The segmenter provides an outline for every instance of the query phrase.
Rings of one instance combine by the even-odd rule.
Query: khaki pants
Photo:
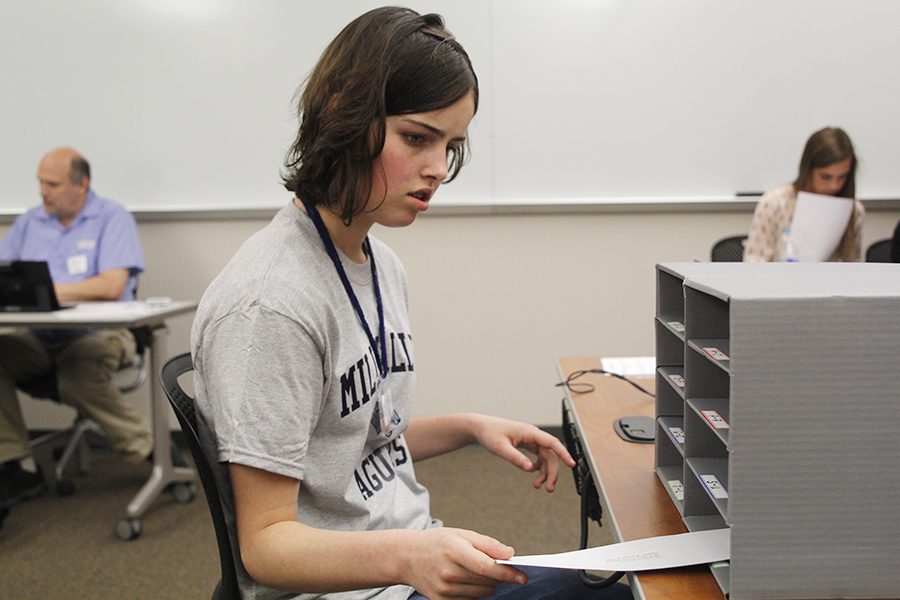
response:
[[[131,333],[125,328],[94,330],[80,336],[60,342],[44,342],[28,330],[10,329],[0,332],[0,463],[29,456],[28,435],[16,391],[16,382],[56,370],[61,400],[65,403],[75,407],[92,419],[102,428],[113,448],[128,455],[131,459],[140,460],[148,456],[152,448],[152,437],[149,429],[128,400],[124,399],[113,383],[113,375],[134,356],[135,342]]]

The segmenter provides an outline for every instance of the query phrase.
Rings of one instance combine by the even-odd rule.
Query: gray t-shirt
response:
[[[281,209],[269,225],[249,238],[203,294],[192,329],[192,349],[200,433],[208,455],[301,480],[297,518],[309,526],[333,530],[422,529],[439,524],[430,518],[428,491],[415,480],[412,460],[403,434],[409,423],[415,380],[415,362],[408,314],[406,277],[401,262],[387,246],[370,236],[384,308],[389,375],[382,385],[374,352],[310,218],[292,204]],[[374,337],[379,334],[369,259],[362,266],[340,256]],[[327,595],[328,599],[406,599],[412,590],[405,585],[386,588]],[[319,598],[327,596],[289,594],[258,585],[239,567],[242,593],[248,598]],[[238,557],[231,488],[224,465],[217,465],[217,478],[232,536],[232,547]]]

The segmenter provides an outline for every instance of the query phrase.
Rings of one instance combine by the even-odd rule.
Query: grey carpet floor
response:
[[[54,492],[15,507],[0,531],[0,599],[114,598],[143,599],[180,598],[208,599],[219,576],[215,536],[201,489],[193,502],[181,504],[164,493],[145,516],[143,536],[133,542],[123,542],[114,535],[114,525],[149,474],[150,465],[130,465],[111,453],[98,453],[93,460],[91,474],[76,479],[77,491],[72,497],[57,497]],[[474,446],[417,464],[417,475],[432,493],[432,512],[448,526],[473,529],[514,546],[519,554],[548,553],[576,549],[579,541],[579,502],[569,470],[563,471],[557,491],[551,494],[531,488],[532,477]],[[591,524],[590,545],[601,545],[612,542],[611,530]],[[46,474],[51,465],[41,456]]]

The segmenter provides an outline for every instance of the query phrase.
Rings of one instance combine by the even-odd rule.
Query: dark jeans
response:
[[[494,594],[486,600],[633,600],[630,586],[617,583],[609,587],[597,590],[586,587],[582,582],[577,570],[517,566],[516,568],[526,573],[529,580],[525,586],[505,583],[498,586]],[[414,592],[408,600],[423,600],[424,596]]]

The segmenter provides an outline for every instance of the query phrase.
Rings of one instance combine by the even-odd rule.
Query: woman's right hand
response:
[[[498,584],[506,582],[520,584],[528,582],[525,574],[509,565],[498,564],[494,559],[510,559],[515,552],[512,548],[492,538],[472,531],[450,528],[436,528],[412,533],[415,540],[410,549],[406,582],[430,600],[441,600],[453,598],[483,598],[491,595]]]

